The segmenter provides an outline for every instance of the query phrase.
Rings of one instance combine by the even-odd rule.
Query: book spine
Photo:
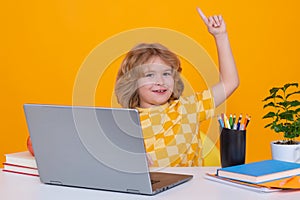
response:
[[[4,166],[10,166],[24,168],[32,169],[36,169],[37,171],[37,168],[35,167],[26,166],[22,165],[18,165],[9,163],[5,163],[7,162],[3,163]]]
[[[13,173],[25,175],[36,176],[37,176],[38,178],[39,174],[34,174],[28,173],[20,172],[9,170],[4,169],[1,171],[6,172]]]

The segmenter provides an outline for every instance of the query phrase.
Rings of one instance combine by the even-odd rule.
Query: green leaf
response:
[[[273,102],[269,102],[269,103],[264,105],[263,108],[265,108],[271,106],[271,107],[275,107],[275,104]]]
[[[282,88],[275,87],[269,90],[269,91],[271,95],[276,95],[274,94],[278,93],[276,92]]]
[[[279,125],[274,125],[273,128],[275,132],[284,132],[283,129],[283,128],[282,124],[277,124]]]
[[[279,114],[279,116],[281,119],[285,119],[291,121],[295,120],[294,119],[293,115],[293,111],[285,111],[287,112],[283,112]]]
[[[280,105],[284,107],[285,108],[296,107],[300,105],[300,102],[296,100],[292,101],[290,101],[278,102],[278,105]]]
[[[278,105],[284,106],[282,107],[285,108],[290,104],[288,101],[283,101],[285,102],[278,102]]]
[[[273,99],[275,97],[271,96],[270,96],[266,97],[266,98],[262,100],[264,102],[270,100],[268,99]]]
[[[263,116],[263,119],[268,118],[272,118],[277,115],[273,112],[270,112]]]
[[[300,102],[296,100],[292,101],[289,103],[290,107],[296,107],[300,105]]]
[[[291,86],[293,86],[298,87],[298,83],[287,83],[289,84],[285,84],[283,88],[284,91],[287,91],[285,90]]]
[[[274,96],[276,95],[272,95],[267,97],[263,100],[261,101],[265,102],[263,101],[268,101],[269,99],[280,98],[278,99],[282,99],[284,98],[280,95],[278,95]]]
[[[289,139],[294,138],[295,138],[295,135],[292,133],[285,132],[284,135],[285,138],[291,138]]]
[[[272,125],[274,123],[270,123],[266,125],[263,127],[266,128]]]
[[[300,89],[299,91],[293,92],[286,95],[286,99],[287,98],[291,96],[296,94],[300,94]]]
[[[281,95],[276,95],[275,98],[284,99]]]

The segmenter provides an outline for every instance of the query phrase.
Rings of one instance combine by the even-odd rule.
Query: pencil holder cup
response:
[[[220,148],[221,166],[224,167],[232,166],[236,165],[243,164],[245,163],[245,159],[246,141],[246,130],[235,130],[226,128],[222,128],[220,138]]]

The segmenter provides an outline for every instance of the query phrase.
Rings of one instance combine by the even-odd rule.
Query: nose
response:
[[[155,86],[156,85],[163,85],[164,81],[163,82],[163,77],[160,75],[156,76]]]

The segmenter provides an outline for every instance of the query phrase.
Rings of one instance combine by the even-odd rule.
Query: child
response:
[[[123,107],[135,108],[139,110],[146,151],[153,167],[182,166],[202,166],[201,147],[201,141],[199,133],[199,122],[213,116],[214,109],[228,98],[239,85],[239,80],[226,29],[226,25],[221,16],[206,17],[199,7],[198,12],[210,32],[214,37],[217,47],[219,63],[220,81],[210,89],[200,92],[188,97],[181,97],[184,86],[180,76],[181,69],[180,61],[176,55],[161,44],[140,44],[135,47],[127,54],[122,63],[117,76],[115,91],[118,101]]]

